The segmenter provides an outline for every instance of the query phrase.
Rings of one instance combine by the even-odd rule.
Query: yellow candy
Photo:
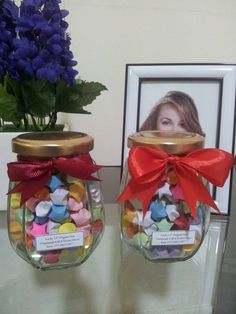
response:
[[[85,187],[83,181],[79,180],[77,181],[69,186],[69,195],[73,197],[79,202],[81,202],[85,196]]]
[[[69,217],[67,218],[61,222],[62,224],[67,223],[69,223],[73,220],[71,219],[73,218]]]
[[[170,184],[172,185],[176,185],[178,181],[178,180],[174,171],[172,170],[168,172],[166,181]]]
[[[84,246],[86,250],[87,249],[91,246],[93,241],[93,237],[91,233],[90,236],[89,234],[86,238],[85,236]]]
[[[72,223],[65,223],[61,225],[58,230],[60,234],[61,233],[65,233],[74,232],[76,231],[76,225]]]
[[[191,253],[193,251],[199,246],[200,242],[200,238],[196,238],[195,243],[193,244],[183,245],[182,250],[186,253]]]
[[[10,207],[15,209],[20,207],[20,203],[21,195],[20,193],[12,193],[10,199]]]
[[[12,239],[16,240],[20,240],[22,236],[22,225],[17,221],[14,220],[10,222],[10,235]]]
[[[79,248],[71,249],[63,249],[60,255],[60,261],[64,263],[78,262],[78,257],[82,257],[84,255],[85,251],[86,250],[82,247],[77,247]]]
[[[50,193],[49,188],[45,187],[43,187],[43,188],[36,193],[35,193],[34,197],[40,200],[46,200],[50,199]]]
[[[123,217],[124,220],[128,222],[132,222],[137,215],[135,211],[126,211],[125,215]]]
[[[74,183],[78,181],[78,178],[72,177],[73,176],[68,176],[67,175],[66,180],[69,184]]]

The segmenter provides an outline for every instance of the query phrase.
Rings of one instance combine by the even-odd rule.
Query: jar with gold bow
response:
[[[79,265],[89,257],[101,239],[104,228],[104,211],[103,202],[98,171],[100,167],[94,163],[89,153],[93,148],[94,142],[92,137],[82,132],[62,132],[24,133],[12,139],[12,149],[17,155],[17,161],[8,163],[8,174],[10,181],[8,203],[8,228],[10,241],[17,254],[36,268],[44,270],[66,268]]]
[[[217,186],[222,186],[227,177],[232,166],[232,157],[229,153],[215,149],[203,149],[204,138],[198,134],[180,131],[143,131],[128,137],[129,155],[128,160],[124,168],[121,188],[122,192],[118,199],[121,210],[121,231],[122,237],[127,244],[142,253],[146,259],[153,262],[164,261],[182,261],[191,257],[196,253],[204,239],[210,220],[210,207],[214,208],[219,211],[208,190],[208,181]]]

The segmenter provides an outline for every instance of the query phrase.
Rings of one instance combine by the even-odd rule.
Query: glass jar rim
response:
[[[12,151],[16,153],[21,156],[49,157],[69,156],[81,154],[85,154],[92,150],[94,146],[94,141],[92,137],[85,133],[80,132],[66,131],[46,131],[42,132],[37,132],[23,133],[12,139]]]
[[[128,147],[130,148],[134,146],[146,146],[155,148],[160,149],[164,151],[169,154],[186,154],[192,151],[203,148],[205,139],[204,137],[196,133],[183,131],[165,131],[149,130],[141,131],[129,136],[128,139]]]

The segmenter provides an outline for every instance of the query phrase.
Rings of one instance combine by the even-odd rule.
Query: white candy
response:
[[[65,205],[67,204],[67,200],[66,197],[68,193],[68,190],[67,190],[63,188],[58,188],[52,193],[50,193],[50,197],[53,203],[53,204],[58,205]]]
[[[52,202],[50,201],[43,201],[39,202],[36,206],[35,210],[36,214],[36,216],[41,217],[46,217],[50,210],[52,205]]]
[[[180,216],[180,215],[176,208],[176,205],[170,204],[172,205],[166,205],[166,210],[169,220],[173,222],[174,221]]]

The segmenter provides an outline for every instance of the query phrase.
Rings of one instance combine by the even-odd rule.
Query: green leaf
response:
[[[21,80],[21,86],[22,96],[24,100],[25,108],[26,112],[31,114],[34,116],[42,118],[47,116],[55,110],[56,95],[55,94],[55,85],[51,83],[46,80],[35,80],[32,79],[28,80]]]
[[[62,82],[58,83],[57,87],[56,110],[57,112],[76,113],[88,114],[91,112],[86,111],[83,107],[88,105],[92,103],[96,98],[96,97],[100,95],[102,91],[106,90],[106,87],[100,83],[96,82],[88,82],[79,80],[81,81],[77,82],[74,86],[69,86]]]
[[[4,86],[0,85],[0,116],[4,121],[11,122],[15,122],[20,120],[18,108],[18,98],[8,93],[7,92],[3,87]]]

